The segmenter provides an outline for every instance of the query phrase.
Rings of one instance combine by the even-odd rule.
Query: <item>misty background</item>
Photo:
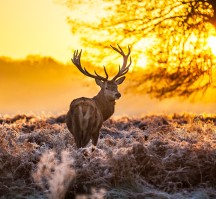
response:
[[[28,56],[26,59],[18,60],[2,57],[0,59],[0,91],[1,89],[0,105],[1,115],[7,114],[12,115],[19,113],[42,114],[42,113],[59,114],[65,113],[68,110],[70,102],[74,99],[81,96],[92,97],[98,93],[99,89],[92,78],[85,78],[72,63],[63,64],[49,57],[33,56]],[[207,92],[203,97],[198,95],[196,99],[190,99],[186,100],[177,98],[160,100],[151,97],[141,92],[127,92],[127,85],[133,81],[130,76],[126,78],[125,84],[122,84],[119,89],[123,96],[117,101],[116,106],[115,116],[129,115],[134,116],[153,113],[182,113],[186,112],[203,113],[215,113],[216,107],[214,92]],[[91,68],[90,63],[84,63],[82,64]]]

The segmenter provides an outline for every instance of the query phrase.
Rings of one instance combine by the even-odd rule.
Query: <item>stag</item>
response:
[[[96,83],[101,89],[97,95],[93,98],[89,98],[83,97],[75,99],[71,102],[69,110],[66,116],[66,123],[69,130],[74,137],[77,148],[84,148],[89,142],[91,138],[94,149],[98,143],[99,132],[102,126],[102,123],[113,115],[115,106],[115,100],[119,99],[122,96],[118,90],[118,85],[122,83],[125,79],[125,74],[127,73],[132,62],[131,57],[129,64],[127,64],[130,53],[130,48],[128,45],[128,52],[126,55],[118,44],[118,48],[111,46],[113,50],[119,53],[123,58],[123,63],[121,67],[119,64],[119,69],[117,74],[110,80],[108,80],[108,74],[104,65],[105,77],[101,76],[95,71],[93,72],[96,74],[92,74],[87,71],[85,67],[83,68],[80,61],[82,52],[82,49],[79,53],[78,50],[75,51],[72,59],[72,63],[77,67],[80,72],[89,77],[94,78]]]

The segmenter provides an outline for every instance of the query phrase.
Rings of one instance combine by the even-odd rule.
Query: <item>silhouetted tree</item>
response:
[[[76,17],[67,18],[72,28],[72,33],[80,35],[81,40],[85,46],[90,46],[96,49],[100,52],[102,47],[105,54],[111,53],[107,47],[111,44],[117,43],[126,45],[130,44],[135,46],[137,43],[141,42],[143,38],[154,38],[153,44],[145,49],[140,44],[140,50],[133,50],[134,54],[133,59],[136,66],[137,55],[144,52],[148,59],[147,66],[139,75],[134,73],[131,77],[135,77],[131,84],[133,89],[136,88],[151,94],[156,97],[161,98],[176,96],[188,96],[199,91],[204,91],[210,87],[214,87],[214,68],[216,64],[216,59],[210,48],[207,44],[209,36],[216,34],[216,0],[153,0],[149,1],[143,0],[121,0],[117,3],[110,0],[102,1],[88,1],[91,3],[104,3],[104,11],[107,15],[98,17],[99,20],[94,22]],[[73,10],[83,4],[87,3],[86,1],[78,0],[74,3],[72,0],[68,0],[67,5]],[[92,61],[98,62],[97,59]]]

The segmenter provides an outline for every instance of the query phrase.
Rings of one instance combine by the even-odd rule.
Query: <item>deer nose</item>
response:
[[[118,100],[121,96],[121,94],[120,93],[116,93],[115,96]]]

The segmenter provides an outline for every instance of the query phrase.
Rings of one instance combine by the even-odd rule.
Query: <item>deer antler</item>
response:
[[[123,63],[121,67],[120,66],[119,64],[119,70],[117,74],[113,78],[111,81],[115,81],[118,78],[125,75],[127,73],[132,62],[131,56],[130,58],[130,62],[127,66],[128,57],[130,56],[130,48],[128,45],[128,54],[125,54],[119,45],[117,43],[118,48],[111,46],[113,49],[123,56]]]
[[[103,76],[98,75],[96,71],[94,71],[95,75],[91,74],[87,71],[85,67],[83,68],[82,69],[80,58],[81,60],[82,49],[79,53],[78,50],[75,50],[73,55],[73,59],[72,57],[71,59],[74,65],[78,68],[80,72],[87,76],[91,77],[92,78],[98,79],[103,81],[107,81],[108,79],[108,74],[104,65],[104,70],[106,77],[101,77]]]

